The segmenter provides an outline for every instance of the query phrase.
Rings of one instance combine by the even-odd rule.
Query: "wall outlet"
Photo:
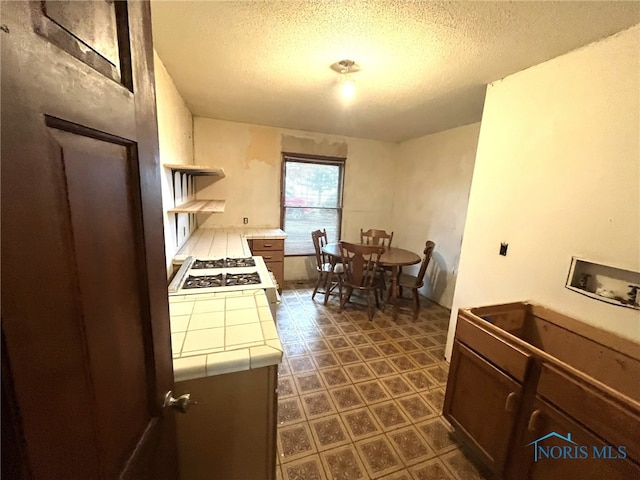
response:
[[[248,224],[248,217],[243,217],[243,224]]]

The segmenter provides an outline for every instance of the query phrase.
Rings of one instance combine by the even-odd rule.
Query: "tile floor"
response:
[[[451,428],[441,415],[449,364],[444,361],[444,348],[449,318],[449,310],[424,300],[419,318],[415,322],[409,313],[401,314],[394,323],[388,306],[385,312],[378,310],[372,322],[367,319],[366,308],[348,304],[342,313],[338,313],[338,297],[332,295],[326,307],[322,305],[322,294],[311,300],[312,285],[300,283],[285,283],[278,312],[277,327],[285,352],[279,371],[278,394],[277,478],[288,480],[354,480],[358,479],[421,480],[477,480],[485,478],[450,434]]]

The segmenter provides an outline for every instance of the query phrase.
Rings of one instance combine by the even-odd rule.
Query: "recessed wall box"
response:
[[[566,288],[591,298],[615,305],[636,309],[640,309],[638,292],[640,288],[640,272],[630,270],[572,257],[571,264],[566,284]]]

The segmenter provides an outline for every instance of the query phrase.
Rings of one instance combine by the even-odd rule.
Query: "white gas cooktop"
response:
[[[255,257],[201,259],[188,256],[169,286],[169,295],[203,294],[243,290],[248,288],[263,289],[272,289],[276,287],[262,257]]]

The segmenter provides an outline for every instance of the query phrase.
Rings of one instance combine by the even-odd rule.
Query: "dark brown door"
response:
[[[14,439],[9,465],[20,478],[53,479],[173,479],[177,477],[173,415],[161,409],[163,394],[173,386],[163,238],[149,4],[145,2],[93,1],[19,1],[2,3],[1,19],[2,77],[1,94],[2,116],[2,240],[3,433]]]

